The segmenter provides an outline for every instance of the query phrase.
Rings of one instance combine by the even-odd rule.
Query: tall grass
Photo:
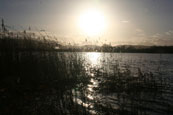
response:
[[[162,114],[167,113],[172,113],[171,109],[172,105],[169,101],[172,102],[172,100],[166,97],[172,96],[169,91],[171,91],[172,87],[168,79],[166,79],[161,76],[156,76],[150,72],[146,73],[142,72],[140,68],[137,69],[137,75],[132,74],[128,66],[123,69],[118,64],[114,64],[112,68],[113,72],[109,73],[102,68],[96,68],[92,66],[87,65],[90,69],[86,70],[85,59],[82,58],[75,53],[70,53],[43,52],[30,52],[20,52],[11,54],[7,53],[1,56],[0,69],[1,71],[0,76],[0,95],[1,107],[0,113],[3,114],[141,114],[141,115],[145,114],[158,113]],[[98,86],[93,88],[93,92],[88,90],[88,85],[93,85],[92,79],[98,82]],[[93,99],[87,97],[92,94]],[[92,74],[88,74],[89,70]]]
[[[47,112],[48,113],[55,112],[56,114],[60,112],[62,114],[68,111],[63,111],[66,109],[70,110],[69,106],[74,105],[73,101],[72,92],[71,90],[75,88],[78,83],[82,86],[87,83],[88,79],[85,75],[85,71],[82,66],[82,61],[80,58],[76,58],[77,55],[74,54],[69,57],[62,53],[58,54],[54,52],[31,52],[33,53],[25,52],[17,52],[19,53],[11,54],[1,55],[0,60],[1,60],[0,65],[0,71],[1,69],[0,78],[0,95],[1,107],[0,114],[14,114],[12,113],[20,114],[18,113],[25,114],[34,114]],[[53,109],[48,107],[53,106]],[[76,111],[72,109],[71,111]],[[58,105],[51,105],[56,104]]]
[[[61,52],[56,52],[46,49],[51,49],[45,41],[36,42],[36,40],[28,39],[22,39],[18,40],[11,38],[4,38],[0,40],[0,44],[5,46],[1,46],[0,55],[0,103],[1,101],[0,110],[0,114],[23,114],[27,115],[34,114],[32,115],[43,114],[49,115],[56,114],[72,114],[76,115],[87,114],[136,114],[144,115],[151,114],[173,114],[172,107],[172,86],[168,78],[165,78],[160,74],[156,76],[151,72],[144,73],[140,68],[136,69],[137,75],[132,74],[127,62],[126,68],[121,68],[118,63],[112,64],[106,62],[107,58],[103,56],[102,64],[103,66],[99,67],[95,67],[89,64],[85,65],[87,60],[78,55],[78,53],[71,52],[67,53]],[[105,70],[104,64],[108,64],[111,69],[111,73]],[[33,47],[44,47],[39,50]],[[90,84],[93,91],[88,90]],[[94,81],[99,85],[94,86]],[[36,43],[43,44],[43,46]]]

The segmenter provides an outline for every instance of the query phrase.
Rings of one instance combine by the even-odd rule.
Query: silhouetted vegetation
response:
[[[81,107],[77,105],[73,102],[72,88],[74,91],[78,84],[80,84],[82,88],[87,82],[88,77],[85,74],[84,66],[82,68],[82,59],[77,60],[76,55],[71,55],[71,57],[67,57],[66,55],[62,53],[58,54],[53,52],[31,52],[33,53],[27,52],[19,52],[12,54],[7,53],[3,55],[1,55],[0,60],[0,71],[1,69],[0,78],[0,100],[1,104],[0,109],[0,114],[64,114],[68,112],[76,114],[76,112],[80,113],[82,106]]]
[[[105,57],[101,61],[102,65],[101,67],[93,66],[89,62],[87,65],[87,58],[83,58],[77,53],[66,53],[46,51],[44,52],[34,52],[22,51],[24,52],[6,53],[0,55],[0,71],[1,69],[0,78],[0,114],[71,114],[79,115],[84,114],[142,114],[150,114],[154,113],[161,114],[169,114],[173,113],[172,109],[172,86],[169,77],[163,77],[161,73],[156,75],[149,71],[146,73],[139,68],[136,69],[137,75],[133,74],[127,62],[124,68],[120,67],[119,62],[113,64],[106,62],[110,59]],[[106,64],[109,64],[109,71],[105,70]]]
[[[32,115],[43,114],[47,115],[58,114],[78,115],[95,114],[115,114],[119,115],[124,114],[134,115],[141,114],[139,115],[160,114],[172,114],[173,102],[173,95],[172,91],[173,89],[171,77],[161,75],[163,74],[158,68],[157,74],[152,73],[150,70],[144,72],[141,68],[133,68],[136,74],[133,73],[128,62],[123,65],[124,67],[120,66],[121,60],[123,59],[117,59],[112,55],[106,58],[105,53],[99,61],[100,65],[95,65],[87,61],[88,57],[81,57],[86,55],[78,51],[89,52],[93,51],[97,52],[128,52],[137,53],[135,52],[144,53],[173,53],[173,46],[125,46],[127,45],[114,47],[109,45],[97,46],[92,45],[80,46],[64,46],[53,40],[44,36],[37,36],[33,33],[21,32],[14,33],[8,31],[4,26],[3,31],[0,36],[0,114],[4,115],[5,114],[9,115],[18,114]]]
[[[69,47],[65,46],[61,49],[57,50],[60,51],[74,51],[79,52],[77,51],[83,52],[81,51],[88,52],[116,52],[121,53],[119,52],[124,53],[173,53],[173,46],[142,46],[138,45],[140,46],[130,45],[132,46],[128,45],[112,46],[104,44],[105,45],[99,46],[92,45],[78,46],[73,46]]]
[[[34,36],[29,35],[31,34],[22,33],[24,34],[18,33],[21,36],[19,37],[18,35],[14,36],[10,35],[6,36],[1,36],[0,39],[0,51],[39,51],[54,50],[56,46],[57,47],[60,47],[61,45],[55,42],[50,40],[51,39],[46,39],[46,37],[42,36],[44,37],[38,36],[39,37]]]

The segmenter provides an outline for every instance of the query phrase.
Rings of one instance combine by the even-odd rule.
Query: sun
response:
[[[102,12],[98,11],[100,10],[92,9],[90,9],[82,13],[79,19],[79,26],[81,31],[82,29],[82,33],[83,31],[86,35],[90,36],[93,36],[101,34],[106,28],[106,21],[105,17]]]

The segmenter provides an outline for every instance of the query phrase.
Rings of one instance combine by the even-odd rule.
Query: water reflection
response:
[[[91,65],[99,65],[100,64],[101,54],[102,53],[93,52],[89,52],[91,53],[86,53],[86,57]]]
[[[152,70],[145,67],[141,67],[140,63],[150,65],[153,63],[152,68],[157,69],[154,67],[159,65],[155,62],[154,58],[149,58],[145,57],[144,60],[140,59],[138,56],[134,55],[130,57],[131,55],[128,56],[124,54],[124,57],[118,58],[117,54],[108,54],[92,52],[93,53],[83,53],[82,56],[83,61],[84,73],[88,78],[87,83],[83,85],[83,86],[79,92],[79,96],[77,96],[76,103],[82,106],[91,114],[99,113],[101,107],[105,113],[113,113],[124,114],[130,112],[131,115],[137,112],[146,112],[146,111],[150,112],[158,108],[152,106],[160,106],[165,111],[171,111],[165,105],[170,103],[163,101],[166,100],[173,101],[168,97],[172,97],[172,94],[168,94],[168,96],[164,95],[161,100],[159,96],[162,90],[162,95],[165,93],[170,92],[170,90],[167,85],[166,86],[167,81],[162,80],[161,76],[155,76],[157,71],[155,71],[152,73],[148,71]],[[166,104],[159,105],[160,101]],[[153,105],[148,106],[148,103],[150,103]],[[165,86],[167,88],[164,93]],[[147,110],[148,107],[151,111]],[[141,108],[137,107],[141,106]],[[153,101],[151,102],[148,101]]]
[[[85,60],[83,64],[84,64],[85,72],[89,78],[89,82],[88,83],[82,91],[82,92],[79,97],[78,96],[76,100],[77,104],[81,105],[87,109],[89,113],[94,114],[96,113],[96,110],[94,108],[94,102],[96,98],[97,94],[95,90],[98,86],[98,82],[96,78],[97,77],[96,72],[95,70],[101,67],[101,61],[100,61],[102,57],[101,53],[93,52],[89,52],[91,53],[85,53],[85,55],[83,55],[84,60]],[[83,96],[85,97],[81,98],[83,94]]]

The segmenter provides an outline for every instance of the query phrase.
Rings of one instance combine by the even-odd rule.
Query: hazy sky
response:
[[[0,0],[0,18],[4,18],[6,24],[13,27],[17,29],[25,29],[30,26],[33,30],[39,30],[44,29],[53,33],[57,35],[60,40],[71,42],[79,43],[83,43],[88,38],[87,42],[94,43],[111,43],[112,45],[125,44],[155,45],[173,45],[173,0]],[[90,36],[85,33],[81,31],[78,25],[79,21],[79,17],[89,8],[94,8],[101,12],[106,19],[107,27],[98,35],[94,36]]]

